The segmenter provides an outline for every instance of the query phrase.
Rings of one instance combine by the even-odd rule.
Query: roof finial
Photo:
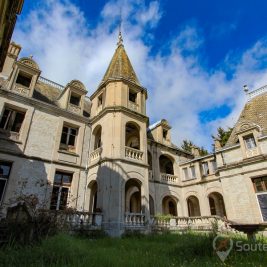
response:
[[[122,21],[122,11],[120,8],[120,17],[119,26],[119,30],[118,41],[117,46],[123,45],[123,40],[121,31]]]

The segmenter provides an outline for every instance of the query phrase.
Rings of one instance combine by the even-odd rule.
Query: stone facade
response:
[[[267,119],[264,112],[267,93],[264,91],[250,99],[240,117],[226,146],[222,147],[217,145],[214,153],[203,157],[199,156],[196,149],[190,153],[184,151],[173,144],[171,140],[171,125],[164,119],[150,126],[146,111],[147,90],[141,86],[120,39],[118,46],[103,79],[95,92],[88,99],[86,89],[82,83],[76,80],[71,81],[65,87],[41,77],[41,71],[37,63],[31,58],[23,58],[18,60],[19,46],[11,43],[4,67],[5,72],[0,75],[0,156],[1,208],[3,217],[7,207],[14,204],[19,198],[34,194],[39,198],[38,208],[59,210],[60,209],[72,208],[81,212],[102,213],[102,226],[110,235],[120,235],[130,224],[147,225],[155,214],[170,214],[176,217],[195,217],[220,216],[236,222],[249,223],[259,223],[267,220],[266,208],[267,204],[267,137],[266,133]],[[256,117],[252,113],[261,116],[260,123]]]

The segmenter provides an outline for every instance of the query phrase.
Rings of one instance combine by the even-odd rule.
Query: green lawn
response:
[[[151,267],[164,266],[241,266],[245,267],[250,266],[267,266],[267,252],[237,252],[234,248],[225,262],[226,263],[222,263],[213,250],[212,245],[213,238],[207,235],[188,233],[186,234],[172,234],[152,235],[143,237],[105,238],[91,240],[87,238],[76,237],[63,234],[48,238],[39,245],[20,247],[15,248],[10,246],[0,249],[0,266],[11,266],[18,267],[23,266],[27,267],[58,266],[72,266],[76,267],[85,266],[117,266],[135,266],[139,267],[144,266],[151,266]],[[234,237],[234,243],[242,238]],[[247,242],[244,238],[242,242]]]

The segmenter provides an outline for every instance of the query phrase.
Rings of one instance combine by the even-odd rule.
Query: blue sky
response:
[[[23,46],[22,56],[32,54],[42,69],[42,75],[57,82],[64,84],[73,79],[77,78],[84,82],[91,95],[101,80],[116,47],[118,22],[121,7],[123,20],[123,35],[126,49],[141,82],[148,90],[149,96],[147,105],[151,123],[162,118],[167,119],[173,127],[172,138],[177,145],[185,138],[193,140],[199,145],[211,148],[211,134],[215,133],[218,126],[233,126],[247,98],[242,91],[242,85],[247,84],[252,90],[267,83],[267,2],[262,0],[246,1],[233,0],[215,1],[204,0],[170,1],[113,0],[107,1],[77,0],[71,1],[59,0],[35,1],[25,0],[23,11],[18,20],[13,39]]]

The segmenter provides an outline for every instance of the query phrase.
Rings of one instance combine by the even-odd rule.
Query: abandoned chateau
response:
[[[71,80],[65,87],[41,76],[41,71],[36,61],[30,57],[19,58],[21,47],[13,42],[9,46],[8,52],[0,78],[0,197],[1,217],[5,217],[8,207],[14,205],[20,196],[34,195],[38,196],[38,208],[50,210],[63,210],[70,208],[82,213],[102,215],[99,222],[102,228],[112,235],[119,235],[128,227],[136,225],[140,227],[147,225],[155,214],[170,214],[177,218],[208,218],[215,216],[242,223],[260,223],[267,220],[267,86],[248,93],[248,100],[238,120],[226,145],[222,148],[217,141],[214,153],[201,157],[195,148],[190,154],[173,144],[171,138],[171,127],[165,118],[150,126],[146,111],[147,91],[140,83],[128,57],[120,34],[116,50],[99,86],[88,98],[86,88],[79,80]]]

